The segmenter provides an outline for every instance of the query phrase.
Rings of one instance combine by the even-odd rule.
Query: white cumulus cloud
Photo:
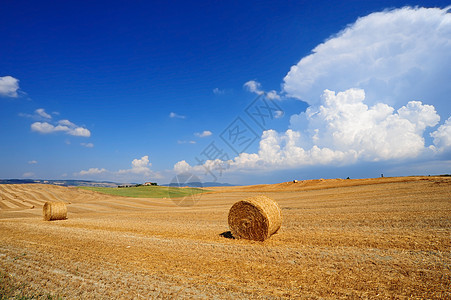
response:
[[[369,107],[364,103],[365,97],[364,91],[360,89],[352,89],[336,94],[332,91],[326,90],[322,98],[323,104],[318,107],[312,106],[302,113],[291,117],[291,128],[298,131],[304,131],[305,144],[342,151],[355,151],[358,158],[366,160],[384,160],[396,158],[405,158],[418,156],[424,149],[425,145],[423,134],[426,127],[434,127],[440,119],[433,106],[425,105],[418,101],[412,101],[395,112],[394,108],[386,104],[379,103]]]
[[[204,131],[200,133],[196,132],[195,134],[194,132],[194,135],[201,138],[211,136],[212,134],[212,132],[207,130]]]
[[[11,76],[3,76],[5,77],[0,77],[0,96],[6,97],[10,97],[14,98],[18,97],[18,95],[17,91],[19,88],[19,80]]]
[[[350,89],[343,92],[336,93],[328,90],[324,91],[321,105],[309,107],[305,112],[291,117],[291,128],[281,133],[274,130],[267,130],[262,133],[258,153],[242,153],[228,162],[216,161],[207,161],[202,167],[206,169],[216,168],[220,164],[227,163],[231,170],[248,169],[286,169],[306,166],[323,165],[348,165],[364,161],[382,161],[414,158],[426,153],[431,153],[430,148],[425,146],[423,135],[427,128],[436,126],[440,119],[433,106],[424,104],[419,101],[411,101],[397,110],[386,104],[379,103],[372,106],[365,105],[365,92],[360,89]],[[448,133],[451,129],[451,121],[447,122],[432,134],[437,149],[451,146],[451,141],[448,137]],[[198,166],[191,168],[184,160],[174,165],[174,170],[185,169],[192,171],[200,171]]]
[[[450,150],[451,148],[451,117],[449,117],[445,122],[445,123],[438,128],[435,132],[431,133],[431,135],[434,139],[434,143],[435,145],[438,149],[440,151]]]
[[[36,122],[32,124],[31,125],[31,130],[37,132],[44,134],[51,133],[57,131],[54,126],[46,122]]]
[[[361,18],[341,32],[314,48],[312,54],[305,57],[292,67],[284,79],[283,89],[288,95],[302,100],[312,105],[320,104],[319,97],[325,89],[343,91],[352,88],[360,88],[365,90],[368,104],[373,105],[379,102],[398,107],[412,100],[420,100],[435,106],[439,112],[449,113],[451,107],[449,99],[451,88],[449,81],[451,77],[451,15],[446,8],[405,8],[374,13]]]
[[[243,154],[239,159],[248,163],[251,158],[265,165],[265,153],[271,153],[285,161],[285,152],[300,158],[292,164],[297,166],[303,154],[309,161],[315,161],[317,151],[321,150],[324,157],[334,157],[333,162],[346,164],[361,161],[375,161],[416,158],[425,155],[431,156],[436,152],[450,151],[449,120],[440,126],[440,113],[449,119],[451,86],[448,81],[451,76],[451,16],[449,8],[405,8],[373,13],[359,19],[344,30],[314,48],[311,54],[303,58],[293,66],[284,79],[283,89],[287,95],[305,101],[311,105],[305,112],[291,116],[290,123],[291,132],[264,134],[261,141],[259,153],[254,156]],[[425,134],[439,125],[430,135],[433,139],[433,145],[426,145]]]
[[[135,159],[132,161],[132,165],[131,169],[121,170],[120,170],[116,173],[121,174],[125,174],[129,173],[145,175],[146,176],[150,176],[152,173],[150,168],[152,164],[150,163],[148,155],[144,156],[139,159]]]
[[[108,172],[106,169],[102,168],[91,168],[87,170],[83,170],[78,173],[78,175],[84,176],[87,175],[95,175],[102,174]]]
[[[59,124],[55,126],[47,122],[35,122],[31,124],[31,130],[43,134],[48,134],[58,132],[63,132],[69,135],[83,137],[90,137],[91,133],[88,129],[78,126],[72,123],[67,120],[59,121]]]
[[[85,128],[81,127],[78,127],[74,128],[70,128],[70,131],[69,129],[68,134],[75,136],[86,137],[90,137],[91,134],[89,130]]]
[[[174,168],[173,168],[176,173],[176,174],[180,174],[190,172],[191,170],[191,166],[184,160],[177,162],[174,166]]]

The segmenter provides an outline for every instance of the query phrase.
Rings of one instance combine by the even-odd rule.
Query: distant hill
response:
[[[31,179],[0,179],[0,184],[24,184],[35,183],[35,181]]]
[[[105,181],[74,180],[54,180],[32,179],[0,179],[0,184],[31,184],[35,183],[38,184],[47,184],[63,186],[77,186],[100,187],[110,187],[115,188],[119,186],[128,184],[135,185],[135,183],[120,183]],[[196,187],[200,188],[205,187],[236,186],[228,183],[210,182],[188,182],[181,186]],[[160,186],[179,186],[175,183],[171,183],[169,184],[163,184]]]
[[[120,183],[111,182],[105,181],[98,181],[76,180],[53,180],[31,179],[0,179],[0,184],[28,184],[32,183],[41,184],[47,184],[63,186],[81,186],[104,187],[116,187],[122,184]]]
[[[205,187],[216,187],[233,186],[237,186],[232,184],[227,183],[211,182],[187,182],[179,185],[181,186],[196,187],[200,188]],[[176,183],[171,183],[169,184],[164,184],[161,186],[176,186],[174,187],[180,186]]]

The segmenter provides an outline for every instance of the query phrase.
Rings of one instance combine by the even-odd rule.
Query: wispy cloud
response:
[[[170,118],[174,118],[185,119],[186,117],[187,116],[180,115],[174,112],[171,112],[169,115]]]
[[[5,77],[0,77],[0,97],[10,97],[14,98],[18,97],[18,93],[17,92],[19,88],[19,80],[11,76],[3,76]]]
[[[28,164],[35,164],[39,163],[35,160],[30,160],[32,161],[28,161]]]
[[[85,147],[88,148],[93,148],[94,146],[94,144],[92,143],[80,143],[80,145]]]
[[[249,91],[253,93],[259,94],[263,94],[264,93],[261,89],[261,84],[258,82],[254,80],[251,80],[247,82],[242,85]]]
[[[264,92],[266,91],[262,90],[261,85],[260,83],[254,80],[250,80],[243,85],[248,91],[259,95],[267,94],[264,96],[270,100],[279,100],[281,99],[277,92],[274,90],[268,91],[270,92]]]
[[[36,120],[45,121],[49,121],[47,120],[52,119],[52,116],[45,111],[45,109],[41,108],[39,108],[35,110],[33,114],[23,113],[21,113],[17,114],[21,117],[30,118]]]
[[[75,174],[78,175],[82,176],[89,175],[97,175],[102,174],[108,172],[106,169],[102,168],[91,168],[87,170],[83,170]]]
[[[274,112],[274,117],[277,119],[282,118],[284,116],[284,112],[280,110],[278,110]]]
[[[45,112],[46,111],[42,108],[38,108],[40,109],[36,109],[35,113],[40,116],[46,119],[51,119],[52,117],[52,116]]]
[[[225,94],[225,90],[224,89],[214,88],[213,91],[214,94],[217,95],[221,95]]]
[[[32,172],[26,172],[21,176],[24,178],[31,178],[35,176],[36,175]]]
[[[177,143],[180,144],[196,144],[196,141],[190,140],[189,141],[183,140],[178,140]]]
[[[202,138],[207,137],[212,135],[212,132],[208,130],[206,130],[200,133],[197,132],[193,134],[196,136]]]

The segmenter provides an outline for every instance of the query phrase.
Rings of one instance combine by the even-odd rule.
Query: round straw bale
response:
[[[45,221],[58,220],[63,220],[67,218],[67,208],[65,203],[63,202],[46,202],[43,207],[43,211],[44,219]]]
[[[230,209],[228,217],[228,223],[232,233],[235,238],[242,238],[252,240],[263,241],[268,238],[273,234],[277,232],[281,225],[282,221],[281,210],[277,203],[273,200],[263,195],[250,197],[235,203]]]

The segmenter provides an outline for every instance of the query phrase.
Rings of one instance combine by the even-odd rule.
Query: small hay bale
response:
[[[281,209],[275,201],[265,196],[261,195],[260,196],[250,197],[235,203],[230,209],[228,217],[228,223],[232,233],[235,238],[241,238],[259,241],[264,241],[279,230],[282,222]]]
[[[58,220],[65,220],[67,217],[67,208],[65,203],[63,202],[46,202],[43,207],[43,211],[44,219],[45,221]]]

